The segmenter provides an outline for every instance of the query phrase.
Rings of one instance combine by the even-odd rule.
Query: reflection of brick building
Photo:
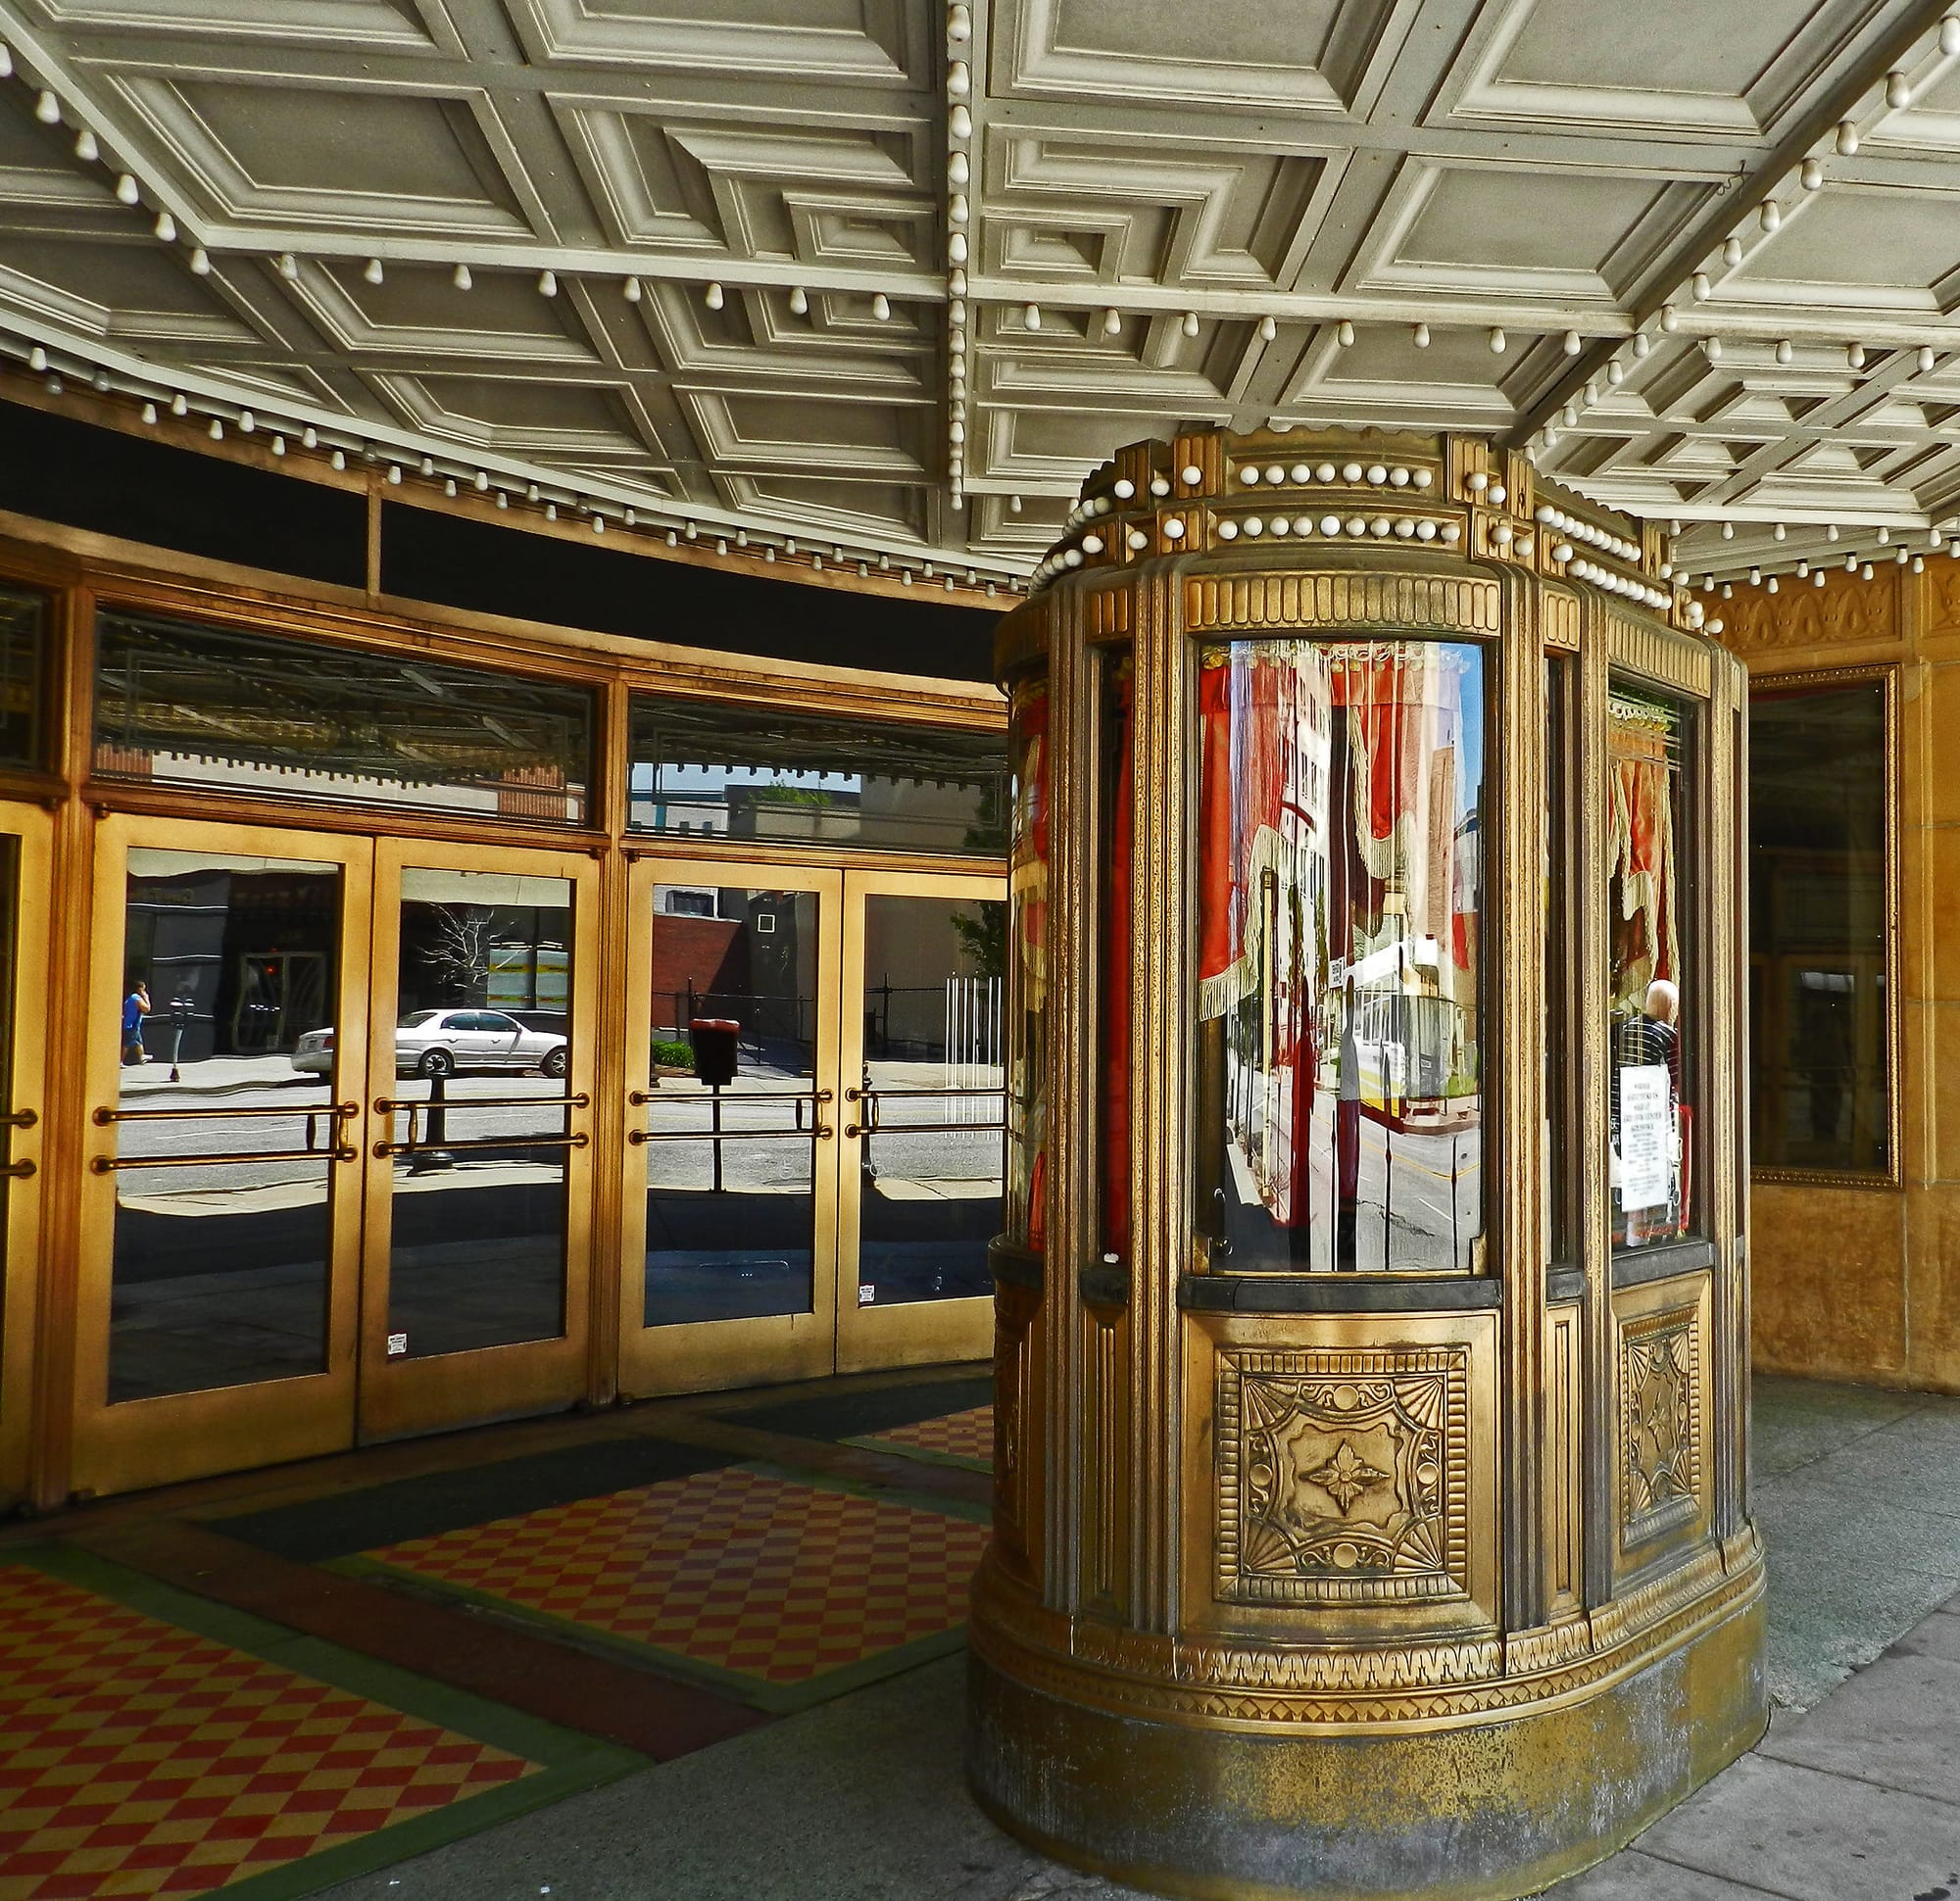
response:
[[[660,915],[653,935],[652,987],[656,1032],[675,1032],[684,1029],[689,998],[741,996],[750,989],[747,932],[743,920],[672,914]]]

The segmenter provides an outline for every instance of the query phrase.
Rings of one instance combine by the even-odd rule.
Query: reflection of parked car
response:
[[[396,1065],[398,1073],[431,1076],[473,1070],[539,1070],[548,1077],[561,1078],[566,1073],[567,1048],[564,1035],[527,1028],[509,1015],[490,1010],[418,1010],[402,1019],[396,1030]],[[332,1031],[315,1031],[302,1036],[291,1059],[296,1070],[318,1075],[330,1074],[333,1063]]]

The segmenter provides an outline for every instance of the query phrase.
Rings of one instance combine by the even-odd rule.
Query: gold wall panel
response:
[[[1040,1565],[1038,1481],[1042,1449],[1037,1436],[1029,1430],[1033,1420],[1030,1402],[1039,1389],[1034,1358],[1041,1335],[1039,1292],[1004,1280],[997,1285],[994,1371],[994,1477],[993,1521],[996,1546],[1007,1567],[1032,1580]]]
[[[1547,1316],[1543,1433],[1545,1454],[1543,1477],[1546,1517],[1545,1537],[1547,1612],[1554,1619],[1578,1608],[1583,1598],[1584,1510],[1582,1310],[1577,1305],[1552,1309]]]
[[[1125,1338],[1122,1309],[1089,1309],[1084,1315],[1089,1372],[1089,1409],[1085,1433],[1084,1516],[1085,1588],[1089,1600],[1114,1608],[1124,1596],[1126,1526],[1124,1507],[1128,1438]]]
[[[1576,652],[1580,646],[1584,608],[1578,597],[1555,587],[1547,587],[1541,593],[1539,605],[1541,636],[1545,646]]]

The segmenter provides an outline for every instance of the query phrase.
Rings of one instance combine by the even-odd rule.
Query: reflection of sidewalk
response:
[[[167,1030],[162,1050],[151,1045],[152,1061],[144,1065],[125,1065],[121,1073],[120,1094],[125,1099],[160,1092],[215,1094],[292,1087],[327,1090],[329,1078],[297,1072],[286,1052],[255,1057],[216,1057],[180,1065],[180,1082],[171,1083]]]

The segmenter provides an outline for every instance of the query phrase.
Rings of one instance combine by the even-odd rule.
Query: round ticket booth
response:
[[[1010,894],[1006,1231],[997,1244],[997,1517],[973,1602],[970,1779],[991,1815],[1048,1852],[1161,1892],[1204,1896],[1521,1896],[1610,1852],[1754,1740],[1764,1727],[1760,1548],[1746,1510],[1746,1274],[1740,908],[1744,676],[1671,579],[1662,533],[1541,482],[1524,457],[1461,436],[1290,431],[1136,444],[1098,472],[997,643],[1016,777]]]

